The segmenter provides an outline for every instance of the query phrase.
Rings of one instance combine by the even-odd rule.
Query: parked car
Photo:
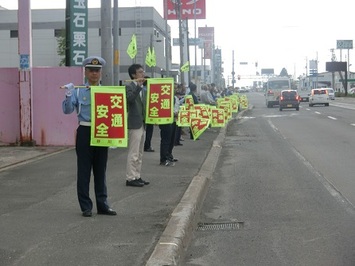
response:
[[[351,88],[348,92],[348,94],[355,94],[355,88]]]
[[[320,104],[321,105],[329,106],[330,99],[329,97],[328,90],[325,88],[319,88],[317,89],[313,89],[311,90],[311,94],[309,100],[309,106],[312,107],[312,106]]]
[[[295,108],[298,112],[299,110],[300,96],[299,96],[297,91],[295,90],[282,90],[280,94],[279,101],[279,110],[281,111],[286,108]]]
[[[326,88],[328,91],[328,93],[330,100],[335,100],[335,93],[333,88]]]

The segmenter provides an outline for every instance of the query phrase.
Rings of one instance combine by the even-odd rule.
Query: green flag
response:
[[[188,60],[183,66],[182,65],[180,69],[182,72],[186,72],[189,71],[190,67],[189,62]]]
[[[151,49],[149,46],[147,52],[145,60],[145,62],[148,67],[151,67],[156,66],[156,57],[154,47]]]
[[[147,53],[146,55],[145,62],[148,67],[152,67],[151,56],[152,58],[152,52],[150,47],[148,47]]]
[[[154,47],[153,46],[151,54],[151,58],[152,66],[156,66],[156,56]]]
[[[127,49],[127,53],[130,57],[132,59],[136,56],[137,52],[137,43],[136,36],[137,35],[133,34],[131,40],[131,42],[129,44]]]

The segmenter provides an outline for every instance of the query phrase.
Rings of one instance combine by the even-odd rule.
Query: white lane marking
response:
[[[350,125],[355,127],[355,124],[350,124]]]
[[[337,118],[330,116],[328,116],[328,118],[333,120],[337,120]]]
[[[343,195],[341,193],[334,185],[331,181],[319,172],[291,143],[289,143],[292,151],[299,159],[310,171],[312,173],[316,176],[317,179],[326,189],[340,204],[342,204],[348,213],[355,215],[355,206]],[[268,122],[272,129],[284,139],[286,140],[286,137],[282,135],[278,128],[270,121],[272,120],[268,120]],[[354,125],[355,127],[355,124],[351,124]]]
[[[322,114],[320,112],[316,111],[314,112],[317,114]]]
[[[270,118],[285,117],[292,116],[296,116],[300,114],[297,113],[292,113],[288,114],[272,115],[263,115],[263,117]]]
[[[331,103],[332,106],[334,106],[346,109],[355,110],[355,108],[354,104],[342,103]]]
[[[291,148],[294,153],[305,166],[310,170],[323,185],[332,196],[340,203],[345,207],[346,211],[354,215],[355,213],[355,206],[343,195],[341,193],[334,185],[330,180],[323,175],[316,169],[314,167],[298,150],[297,151],[295,147],[291,146]]]

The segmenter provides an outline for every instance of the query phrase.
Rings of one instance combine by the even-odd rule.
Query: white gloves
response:
[[[70,83],[63,86],[63,88],[64,86],[66,90],[65,94],[67,97],[71,97],[72,95],[72,93],[75,88],[73,83]]]

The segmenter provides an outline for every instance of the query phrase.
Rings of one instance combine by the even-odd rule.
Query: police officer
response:
[[[90,86],[99,86],[100,84],[102,66],[106,64],[105,60],[98,56],[87,57],[83,62],[85,69],[85,76],[88,82],[81,88],[75,88],[72,83],[63,86],[60,88],[66,88],[66,97],[62,104],[62,109],[65,114],[69,114],[76,110],[78,118],[79,125],[77,129],[76,140],[77,170],[77,194],[83,217],[91,217],[92,213],[93,203],[89,195],[91,170],[93,170],[94,182],[94,188],[96,200],[97,213],[104,215],[117,215],[116,211],[112,210],[107,201],[106,170],[108,155],[108,147],[102,147],[90,146],[91,122],[91,101]]]

